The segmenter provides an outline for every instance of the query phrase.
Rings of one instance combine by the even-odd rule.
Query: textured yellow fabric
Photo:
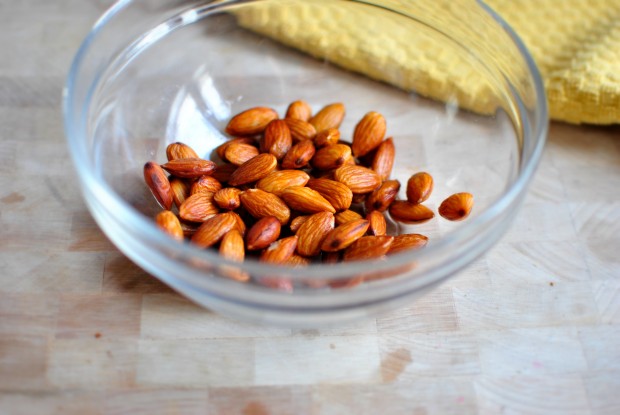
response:
[[[382,15],[359,12],[352,6],[331,6],[327,3],[320,6],[308,2],[290,7],[264,7],[245,10],[237,16],[242,25],[318,57],[325,58],[343,67],[421,94],[444,101],[455,100],[462,107],[484,113],[491,113],[500,103],[492,92],[494,88],[471,62],[450,48],[443,49],[437,38],[421,30],[416,32],[416,48],[403,43],[412,34],[405,34],[403,26],[381,19]],[[514,28],[531,52],[542,74],[545,84],[552,118],[572,123],[620,124],[620,0],[486,0],[488,4]],[[420,9],[425,3],[418,1],[399,1],[399,6]],[[436,0],[432,7],[456,7],[454,2]],[[432,45],[432,51],[419,47],[427,41]],[[466,22],[468,11],[459,11]],[[463,38],[469,35],[464,23]],[[509,59],[504,64],[504,68],[510,68]],[[475,26],[471,33],[478,36]],[[493,56],[492,45],[488,53]]]

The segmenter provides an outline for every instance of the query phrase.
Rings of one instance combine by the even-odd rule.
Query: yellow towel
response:
[[[358,9],[341,4],[331,6],[328,2],[320,4],[310,1],[290,7],[277,6],[248,8],[238,14],[239,24],[318,57],[325,58],[343,67],[421,94],[443,100],[455,99],[462,107],[485,113],[492,112],[498,104],[488,92],[494,87],[473,70],[472,64],[462,65],[466,58],[453,53],[443,55],[435,51],[430,59],[428,51],[403,47],[398,24],[381,20],[381,14],[346,12]],[[486,0],[488,4],[514,28],[531,52],[544,78],[552,118],[572,123],[612,124],[620,122],[620,0]],[[384,34],[381,42],[368,42],[368,36],[360,32],[369,30]],[[428,1],[395,1],[401,6],[419,9]],[[454,7],[455,3],[448,0],[434,0],[431,7]],[[433,47],[437,50],[437,39],[433,39]],[[464,28],[463,36],[469,35]]]

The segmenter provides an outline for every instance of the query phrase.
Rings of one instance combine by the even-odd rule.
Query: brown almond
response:
[[[334,179],[348,186],[354,194],[363,194],[371,192],[381,185],[381,179],[377,173],[370,169],[361,166],[353,165],[344,165],[334,171]]]
[[[178,209],[181,205],[190,194],[190,184],[185,181],[184,179],[174,178],[170,181],[170,185],[172,193],[173,200]],[[208,175],[204,177],[209,177]]]
[[[300,227],[296,233],[299,238],[297,246],[297,251],[300,255],[309,257],[317,255],[320,253],[321,246],[325,238],[334,228],[335,219],[333,214],[329,212],[319,212],[308,217]]]
[[[155,220],[158,227],[171,236],[175,239],[180,241],[184,239],[184,234],[179,220],[175,214],[167,210],[165,210],[156,215],[156,220]]]
[[[364,204],[366,200],[368,193],[364,193],[366,194],[353,194],[353,197],[352,204]]]
[[[433,189],[433,179],[431,175],[425,172],[420,172],[411,176],[408,181],[406,190],[407,200],[412,203],[418,204],[422,203],[428,199]]]
[[[225,159],[234,165],[239,166],[251,159],[259,155],[259,150],[254,146],[250,144],[238,143],[230,143],[226,148],[225,155]]]
[[[439,214],[446,219],[453,221],[457,221],[465,219],[470,213],[472,209],[474,201],[472,194],[465,192],[457,193],[450,196],[441,203],[438,210]]]
[[[297,232],[303,223],[304,223],[308,220],[311,215],[301,215],[303,216],[298,216],[296,217],[292,220],[291,221],[289,225],[290,230],[294,233],[298,233]]]
[[[275,194],[279,196],[286,188],[294,186],[305,186],[310,177],[305,171],[288,169],[284,170],[274,171],[256,183],[256,188],[260,189],[267,192]]]
[[[245,258],[245,254],[243,238],[241,234],[238,230],[233,228],[222,238],[219,249],[219,252],[222,257],[231,261],[238,262],[243,262]],[[250,277],[249,274],[239,269],[224,265],[220,267],[221,274],[236,281],[245,282],[249,281]]]
[[[281,227],[280,221],[274,217],[270,216],[259,219],[249,230],[246,235],[246,245],[248,250],[260,250],[265,248],[278,239],[280,235]]]
[[[371,211],[376,210],[380,212],[386,211],[390,205],[396,198],[400,189],[400,183],[396,180],[387,180],[382,183],[381,186],[369,194],[365,202],[366,211]]]
[[[246,144],[255,146],[256,140],[252,138],[248,137],[238,137],[225,142],[216,148],[215,150],[220,159],[225,160],[225,152],[229,145],[234,144]]]
[[[365,234],[369,226],[369,222],[364,219],[348,222],[341,225],[332,230],[325,238],[321,246],[322,251],[332,252],[347,248],[349,246]]]
[[[290,131],[285,121],[278,119],[269,123],[260,142],[260,148],[262,152],[273,154],[278,160],[282,159],[292,146],[292,139]]]
[[[287,118],[284,120],[289,128],[291,136],[294,142],[298,142],[306,140],[312,140],[316,137],[317,133],[315,127],[311,124],[305,121],[291,118]]]
[[[260,180],[276,169],[277,165],[277,158],[271,154],[265,153],[266,154],[261,154],[249,160],[237,168],[230,176],[228,183],[232,186],[237,186],[254,182]]]
[[[317,134],[315,138],[314,137],[314,142],[317,148],[323,147],[325,146],[334,145],[338,143],[341,135],[339,130],[335,128],[329,128],[324,130]]]
[[[307,182],[306,186],[316,191],[328,201],[333,206],[336,211],[340,211],[348,209],[351,206],[353,195],[350,189],[344,184],[337,181],[323,178],[312,179]]]
[[[355,127],[352,143],[353,156],[360,157],[365,155],[379,146],[385,137],[386,129],[386,122],[384,117],[377,112],[372,111],[366,114]]]
[[[189,146],[185,144],[180,142],[175,142],[177,143],[172,143],[168,145],[166,149],[166,153],[168,161],[177,159],[194,158],[200,158],[196,152]]]
[[[286,224],[290,217],[290,210],[284,201],[274,194],[258,189],[250,189],[241,193],[240,195],[242,206],[246,209],[249,214],[258,219],[269,216],[273,216],[277,218],[281,224]]]
[[[363,217],[358,213],[352,210],[344,210],[335,215],[336,224],[341,225],[349,222],[356,221],[363,219]]]
[[[373,170],[380,176],[382,180],[386,180],[390,177],[394,163],[395,155],[395,148],[392,137],[381,143],[378,147],[376,151],[371,165],[371,169]]]
[[[309,265],[310,265],[311,261],[310,259],[296,254],[293,254],[286,263],[287,266],[296,267],[305,267]]]
[[[318,169],[325,170],[335,169],[345,164],[346,161],[352,158],[351,149],[347,144],[335,144],[334,145],[326,146],[319,149],[311,160],[313,166]]]
[[[395,254],[404,251],[409,250],[413,250],[422,248],[427,245],[428,239],[426,236],[419,234],[402,234],[394,237],[394,241],[392,243],[388,252],[388,254]]]
[[[367,214],[366,218],[369,222],[369,227],[368,231],[369,235],[378,236],[386,235],[387,229],[387,223],[383,213],[375,210]]]
[[[144,166],[143,172],[145,181],[155,198],[162,208],[169,210],[171,209],[173,202],[173,196],[170,184],[166,174],[158,164],[152,161],[148,161]]]
[[[278,240],[274,242],[267,248],[263,251],[260,257],[260,261],[274,264],[285,265],[295,252],[298,241],[298,237],[295,235]]]
[[[288,119],[296,119],[308,122],[312,115],[312,111],[310,105],[306,102],[302,100],[298,100],[291,103],[287,109],[286,116],[284,116]]]
[[[191,237],[191,242],[201,247],[206,248],[216,244],[225,235],[236,226],[236,220],[232,213],[222,213],[211,217],[204,222],[197,230],[195,234]]]
[[[293,186],[285,189],[281,192],[280,196],[291,209],[304,213],[314,213],[326,211],[334,213],[336,212],[332,205],[319,193],[311,188],[298,186]]]
[[[209,193],[215,193],[221,189],[222,189],[222,185],[217,179],[212,176],[203,176],[191,184],[190,195],[206,192]]]
[[[341,262],[341,253],[342,252],[339,251],[335,252],[323,252],[321,255],[321,262],[325,264],[335,264]]]
[[[183,202],[179,208],[179,216],[184,220],[195,222],[203,222],[209,218],[219,213],[219,209],[213,202],[213,198],[214,194],[209,192],[202,192],[190,196]]]
[[[326,106],[313,116],[309,121],[315,128],[318,133],[329,128],[339,128],[339,127],[343,120],[345,115],[345,106],[341,103],[335,103]]]
[[[264,107],[256,107],[244,111],[234,116],[229,122],[226,128],[227,133],[234,136],[250,136],[264,132],[268,124],[279,117],[276,111],[270,108]]]
[[[382,236],[365,236],[358,239],[346,249],[343,255],[343,261],[365,260],[381,258],[387,254],[394,239],[392,236],[380,235]]]
[[[396,200],[389,206],[389,212],[392,218],[396,221],[408,224],[416,224],[425,222],[433,218],[435,213],[426,206],[419,204],[413,204],[407,201]]]
[[[308,165],[308,164],[315,154],[316,151],[313,142],[310,140],[304,140],[294,145],[286,154],[282,161],[282,168],[287,169],[297,169],[302,168]]]
[[[215,171],[212,173],[212,177],[221,183],[227,183],[232,175],[237,169],[238,167],[232,164],[225,164],[217,166]]]
[[[238,230],[243,237],[246,233],[246,225],[244,221],[241,217],[240,215],[235,212],[229,212],[234,218],[236,223],[234,228]]]
[[[365,278],[364,279],[364,275],[358,276],[351,278],[339,279],[333,280],[329,282],[329,286],[334,289],[348,289],[353,288],[363,283]]]
[[[216,165],[214,162],[197,158],[188,158],[184,159],[180,159],[172,160],[161,166],[164,169],[174,176],[185,178],[197,178],[205,175],[209,175],[215,171]]]
[[[200,223],[184,222],[180,222],[181,228],[183,232],[184,237],[189,238],[190,238],[194,235],[201,224]]]
[[[224,188],[216,192],[213,197],[213,201],[222,209],[232,210],[237,209],[240,205],[240,196],[241,190],[234,188]]]

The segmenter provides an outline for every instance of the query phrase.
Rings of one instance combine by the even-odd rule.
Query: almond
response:
[[[221,183],[225,183],[229,181],[233,173],[237,170],[237,166],[230,164],[217,165],[215,172],[212,173],[212,177]]]
[[[319,254],[321,246],[325,238],[334,228],[334,215],[330,212],[319,212],[308,217],[300,227],[296,233],[299,238],[297,246],[297,252],[303,256],[314,256]]]
[[[305,186],[310,178],[308,174],[300,170],[282,170],[278,171],[274,171],[256,183],[256,188],[260,189],[267,192],[275,194],[279,196],[286,188],[294,186]]]
[[[202,192],[190,196],[183,202],[179,208],[179,216],[184,220],[195,222],[203,222],[209,218],[219,213],[219,209],[213,202],[213,198],[214,194],[209,192]]]
[[[226,160],[235,165],[239,166],[251,159],[259,155],[259,150],[254,146],[250,144],[240,143],[230,143],[226,148],[225,154],[224,156]]]
[[[355,127],[352,144],[352,149],[354,156],[359,157],[363,156],[378,147],[384,139],[386,131],[386,122],[384,117],[378,113],[373,111],[366,114]]]
[[[335,103],[326,106],[313,116],[309,121],[315,128],[318,133],[329,128],[339,128],[339,127],[343,120],[345,115],[345,106],[341,103]]]
[[[350,189],[344,184],[333,180],[322,178],[317,179],[312,179],[307,182],[306,186],[316,191],[328,201],[333,206],[336,211],[340,211],[348,209],[351,206],[353,195]]]
[[[310,140],[305,140],[299,142],[290,149],[285,156],[282,161],[282,168],[289,169],[298,169],[306,166],[310,161],[315,154],[316,151],[313,142]]]
[[[250,136],[264,132],[268,124],[279,117],[276,111],[270,108],[262,107],[256,107],[244,111],[233,117],[228,124],[226,128],[227,133],[234,136]]]
[[[343,211],[338,213],[335,217],[336,223],[337,225],[341,225],[349,222],[356,221],[363,219],[363,217],[358,213],[352,210],[345,210]]]
[[[189,146],[185,144],[180,142],[176,142],[168,145],[166,149],[166,153],[168,161],[177,159],[194,158],[200,158],[196,152]]]
[[[184,179],[174,178],[170,181],[170,185],[172,193],[173,200],[178,209],[181,205],[190,194],[190,185]],[[209,177],[208,175],[204,177]]]
[[[260,261],[275,264],[285,265],[287,262],[293,255],[297,246],[298,240],[298,236],[294,235],[289,237],[278,240],[274,242],[267,248],[263,251],[260,257]]]
[[[311,261],[310,259],[296,254],[293,254],[286,263],[287,266],[296,267],[304,267],[310,265]]]
[[[323,252],[321,256],[321,262],[325,264],[335,264],[341,262],[341,252]]]
[[[326,211],[335,213],[335,210],[331,204],[316,191],[307,187],[293,186],[285,189],[281,192],[280,196],[290,208],[303,213],[314,213]]]
[[[334,179],[348,186],[354,194],[363,194],[371,192],[381,185],[381,178],[374,171],[364,167],[355,165],[344,165],[334,171]]]
[[[369,226],[368,233],[374,236],[379,236],[386,235],[387,229],[387,224],[386,220],[384,216],[381,212],[375,210],[367,214],[366,218],[369,222]]]
[[[465,219],[470,213],[472,209],[474,201],[472,194],[464,192],[460,193],[457,193],[450,196],[441,203],[438,210],[439,214],[446,219],[453,221],[457,221]]]
[[[239,231],[236,229],[232,229],[222,238],[219,249],[219,252],[222,257],[235,262],[243,262],[245,258],[245,254],[243,238]],[[241,271],[240,269],[229,266],[221,266],[220,269],[221,274],[236,281],[245,282],[249,281],[250,277],[248,273]]]
[[[215,171],[216,165],[214,162],[197,158],[188,158],[184,159],[180,159],[172,160],[161,166],[164,169],[174,176],[185,178],[197,178],[205,175],[209,175]]]
[[[433,189],[433,179],[431,175],[425,172],[421,172],[415,174],[411,176],[407,183],[406,195],[409,202],[416,204],[422,203],[428,199]]]
[[[261,154],[249,160],[237,168],[230,176],[228,183],[232,186],[237,186],[254,182],[263,178],[276,169],[277,163],[277,159],[271,154]]]
[[[171,209],[173,202],[173,196],[171,186],[166,174],[158,164],[152,161],[148,161],[144,166],[143,172],[145,181],[155,198],[162,208],[169,210]]]
[[[402,201],[396,200],[389,206],[389,212],[392,218],[397,221],[408,224],[416,224],[426,222],[434,217],[434,212],[422,204],[414,204],[407,201]]]
[[[353,194],[353,197],[352,204],[364,204],[366,200],[368,193],[364,194],[359,194],[359,193],[357,194]]]
[[[419,234],[402,234],[394,237],[394,240],[389,249],[388,254],[393,254],[401,252],[407,250],[413,250],[422,248],[427,245],[428,239],[426,236]]]
[[[394,162],[395,156],[395,148],[392,137],[381,143],[378,147],[376,151],[371,165],[371,169],[373,170],[380,176],[382,180],[386,180],[390,177],[392,170]]]
[[[277,160],[281,160],[292,146],[292,139],[290,131],[285,121],[283,120],[272,120],[265,130],[264,135],[260,142],[261,152],[269,153],[275,156]]]
[[[335,144],[334,145],[326,146],[318,150],[312,159],[312,164],[316,169],[326,170],[335,169],[345,164],[346,161],[352,158],[351,149],[347,144]]]
[[[258,219],[269,216],[274,216],[279,220],[281,224],[286,224],[290,217],[290,210],[286,204],[276,195],[259,189],[250,189],[240,194],[242,206],[254,217]]]
[[[246,233],[246,226],[244,221],[239,214],[238,214],[234,212],[229,212],[234,218],[236,222],[234,229],[237,229],[243,237]]]
[[[330,287],[336,289],[349,289],[359,285],[364,282],[364,276],[358,276],[351,278],[339,279],[331,281],[329,284]]]
[[[216,244],[225,235],[236,226],[236,218],[230,213],[221,213],[223,214],[218,214],[206,220],[198,229],[192,237],[191,242],[201,247],[206,248]]]
[[[369,194],[365,202],[366,211],[371,211],[376,210],[382,212],[388,209],[390,205],[396,198],[400,189],[400,183],[396,180],[387,180],[382,183],[381,186]]]
[[[291,118],[287,118],[284,120],[289,128],[291,136],[294,142],[298,142],[306,140],[312,140],[316,137],[317,133],[315,127],[311,124],[305,121]]]
[[[335,128],[329,128],[317,134],[314,140],[316,147],[322,147],[332,145],[334,145],[338,143],[340,139],[340,131]]]
[[[365,236],[358,239],[346,249],[343,255],[344,261],[362,260],[382,258],[388,252],[395,237],[382,235],[383,236]]]
[[[155,220],[158,227],[171,236],[175,239],[182,241],[184,237],[183,229],[182,228],[180,222],[175,214],[168,210],[164,210],[157,215]]]
[[[277,218],[271,216],[262,218],[253,225],[248,231],[246,237],[246,245],[248,250],[260,250],[267,247],[279,238],[281,229],[281,224]]]
[[[224,188],[216,192],[213,197],[213,201],[222,209],[232,210],[237,209],[240,205],[240,199],[239,195],[241,192],[241,190],[234,188]]]
[[[347,248],[349,246],[365,234],[369,226],[369,222],[363,218],[359,220],[351,221],[337,227],[330,232],[325,238],[321,246],[322,251],[332,252]]]
[[[290,278],[265,277],[258,278],[258,283],[268,288],[289,293],[293,291],[293,284]],[[281,265],[288,265],[285,263]]]
[[[310,217],[310,215],[305,215],[303,216],[298,216],[294,218],[291,222],[289,226],[290,230],[294,233],[297,233],[299,229]]]
[[[252,138],[248,137],[238,137],[225,142],[216,148],[215,150],[220,159],[225,160],[225,152],[229,145],[234,144],[246,144],[255,146],[256,140]]]
[[[215,177],[211,176],[201,176],[198,180],[194,181],[191,185],[190,191],[190,195],[205,192],[214,193],[221,189],[222,185]]]
[[[298,100],[291,103],[288,108],[285,117],[288,119],[296,119],[308,122],[312,115],[312,111],[310,105],[306,102],[302,100]]]
[[[180,222],[181,228],[183,232],[184,237],[190,238],[195,234],[197,230],[200,225],[199,223],[185,222]]]

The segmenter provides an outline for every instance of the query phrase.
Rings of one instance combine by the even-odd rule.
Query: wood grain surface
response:
[[[0,414],[233,414],[258,415],[303,414],[620,414],[620,129],[552,125],[548,147],[533,186],[510,233],[482,259],[426,297],[388,315],[350,327],[326,330],[295,330],[257,326],[231,321],[195,306],[131,263],[108,242],[90,217],[81,198],[65,144],[60,107],[62,87],[72,55],[89,28],[110,2],[100,0],[0,1]]]

